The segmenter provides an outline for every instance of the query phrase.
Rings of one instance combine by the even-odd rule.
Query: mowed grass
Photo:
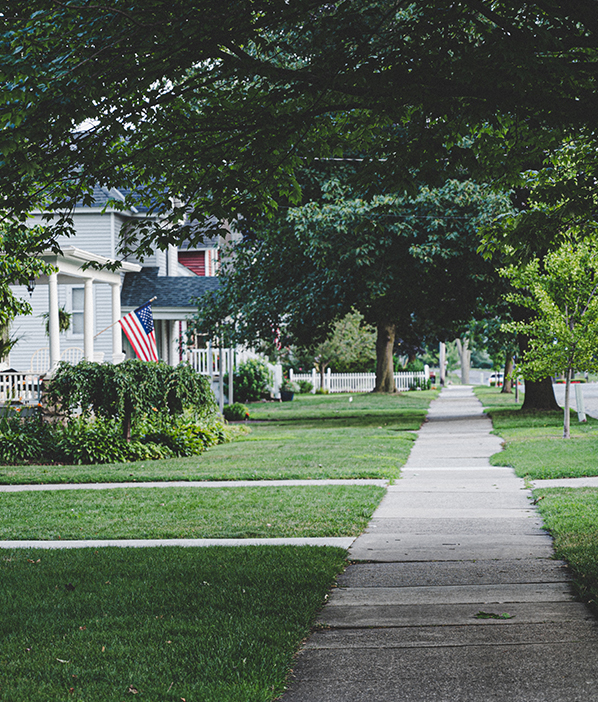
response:
[[[533,490],[546,527],[553,536],[556,556],[567,561],[573,571],[574,581],[579,597],[591,605],[598,614],[598,488],[552,488]]]
[[[88,702],[123,702],[128,699],[177,702],[270,702],[282,692],[295,653],[320,608],[336,574],[344,567],[345,552],[339,549],[304,547],[264,547],[184,549],[172,547],[159,549],[87,549],[60,551],[19,549],[0,552],[0,608],[0,699],[4,702],[53,702],[71,699]]]
[[[563,412],[524,412],[518,409],[509,409],[509,402],[515,404],[513,398],[506,395],[501,395],[500,390],[493,388],[475,388],[476,394],[484,404],[493,422],[494,432],[505,440],[505,449],[491,457],[490,461],[493,465],[512,466],[518,476],[538,479],[598,476],[598,420],[588,417],[587,423],[578,423],[576,413],[571,414],[571,439],[567,440],[562,439]]]
[[[0,540],[203,538],[293,537],[358,536],[361,532],[386,491],[383,487],[332,485],[330,486],[197,488],[193,487],[144,488],[138,487],[97,490],[43,491],[0,493]]]
[[[213,447],[200,456],[166,460],[92,466],[0,466],[0,484],[17,484],[112,482],[183,480],[227,480],[337,478],[396,478],[407,459],[417,430],[423,421],[430,401],[437,395],[436,391],[412,392],[395,395],[360,394],[318,395],[296,395],[292,402],[253,403],[250,407],[251,416],[259,421],[249,423],[251,433],[234,442]]]

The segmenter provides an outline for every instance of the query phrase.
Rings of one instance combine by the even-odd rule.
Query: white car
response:
[[[504,374],[501,372],[497,373],[492,373],[489,378],[488,385],[493,386],[502,386],[504,381]]]

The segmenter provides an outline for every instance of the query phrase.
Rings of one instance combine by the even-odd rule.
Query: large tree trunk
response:
[[[553,411],[558,411],[561,409],[556,400],[552,383],[552,379],[550,377],[537,381],[525,380],[525,395],[522,410]],[[528,338],[520,335],[518,339],[521,355],[524,356],[528,346]]]
[[[512,393],[512,380],[511,375],[513,371],[513,357],[511,352],[507,350],[504,370],[504,374],[503,387],[500,393]]]
[[[376,383],[374,392],[397,392],[394,380],[393,350],[396,332],[396,325],[385,322],[379,322],[377,326],[376,355]]]

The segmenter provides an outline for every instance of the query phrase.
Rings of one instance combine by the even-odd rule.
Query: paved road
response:
[[[390,487],[365,533],[356,540],[348,553],[356,562],[347,568],[320,617],[321,629],[312,634],[297,659],[289,689],[282,698],[283,702],[551,702],[598,702],[598,625],[585,606],[573,599],[565,564],[553,559],[552,544],[522,482],[509,468],[491,467],[487,458],[499,449],[500,439],[490,434],[491,425],[469,387],[446,387],[432,407],[398,483]]]
[[[598,418],[598,383],[581,384],[585,409],[586,413],[594,418]],[[562,406],[564,406],[565,385],[561,384],[554,384],[554,389],[557,402]],[[577,409],[575,397],[575,391],[572,386],[570,403],[573,409]]]

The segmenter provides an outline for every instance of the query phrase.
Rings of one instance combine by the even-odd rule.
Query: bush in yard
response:
[[[48,390],[48,401],[58,406],[69,416],[79,409],[86,418],[92,415],[106,419],[120,419],[123,436],[128,440],[137,423],[146,417],[155,414],[173,417],[182,414],[185,409],[191,409],[198,419],[217,418],[217,406],[207,378],[198,374],[185,363],[173,368],[162,362],[153,363],[136,360],[130,360],[117,365],[92,363],[83,361],[75,365],[61,364],[53,377]]]
[[[311,382],[304,380],[300,380],[299,382],[298,380],[299,392],[302,394],[307,394],[311,392],[313,388],[313,384]]]
[[[249,418],[249,410],[244,404],[236,402],[230,405],[225,405],[223,409],[223,415],[227,421],[243,421]]]
[[[260,400],[263,396],[269,392],[269,388],[273,381],[271,372],[265,362],[259,359],[249,359],[238,366],[234,376],[234,388],[235,396],[242,402],[252,402]]]
[[[130,361],[117,365],[83,362],[74,366],[62,363],[52,380],[48,393],[48,401],[56,405],[66,418],[66,423],[51,424],[42,422],[40,416],[23,419],[19,416],[0,418],[0,463],[20,463],[28,461],[58,462],[72,464],[97,464],[195,455],[203,452],[209,446],[231,440],[233,434],[223,425],[208,380],[184,364],[173,368],[165,364]]]
[[[39,458],[49,451],[53,443],[51,435],[51,429],[41,421],[39,415],[25,418],[21,418],[18,413],[14,416],[0,418],[0,462],[5,464],[16,463],[21,463],[25,461]]]

